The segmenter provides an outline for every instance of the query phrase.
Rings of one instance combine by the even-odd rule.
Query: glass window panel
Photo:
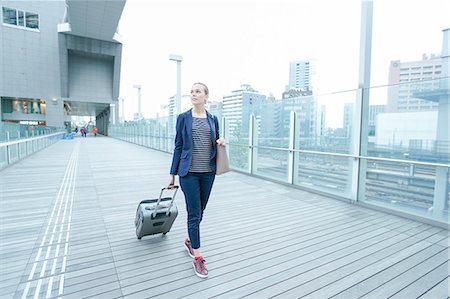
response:
[[[230,143],[226,146],[228,146],[229,159],[231,168],[243,171],[248,172],[248,160],[249,156],[248,145],[236,144]]]
[[[39,29],[39,19],[38,14],[26,12],[26,27],[29,28],[35,29]]]
[[[373,136],[369,136],[368,145],[368,156],[402,159],[438,163],[450,163],[450,146],[448,121],[449,117],[448,102],[449,92],[445,82],[449,79],[434,79],[435,83],[427,81],[427,84],[415,89],[404,100],[399,94],[399,85],[407,86],[421,84],[420,82],[412,84],[398,84],[370,89],[369,110],[373,117],[369,120],[369,128],[374,132]],[[379,101],[384,96],[388,102]]]
[[[17,10],[5,7],[4,7],[2,8],[3,14],[3,23],[7,24],[16,25],[17,25],[17,18],[16,11]]]
[[[260,148],[255,149],[255,155],[254,170],[255,174],[274,179],[284,182],[288,182],[288,160],[289,152],[287,151],[270,149]]]
[[[294,184],[316,190],[333,194],[344,197],[350,198],[352,166],[352,158],[348,157],[341,157],[328,155],[312,154],[304,153],[300,152],[295,154],[296,164],[298,166],[295,170],[294,177]]]
[[[367,162],[367,172],[365,188],[365,201],[394,209],[405,211],[409,213],[423,216],[441,221],[448,221],[449,193],[449,183],[448,168],[423,165],[418,165],[389,161],[369,160]],[[440,190],[442,186],[442,191],[436,191],[437,185]]]
[[[326,152],[332,152],[350,154],[352,151],[352,138],[355,121],[354,104],[358,94],[357,90],[327,94],[318,94],[305,99],[301,99],[296,106],[298,131],[296,138],[299,139],[295,145],[296,149],[310,150]]]
[[[258,114],[256,117],[256,121],[255,128],[257,137],[256,140],[256,145],[258,146],[282,148],[288,148],[289,144],[289,128],[284,125],[285,119],[289,119],[289,112],[283,111],[283,105],[282,101],[272,99],[274,100],[267,100],[267,102],[260,105],[257,110]]]
[[[18,11],[18,25],[20,26],[24,26],[24,12],[22,11]]]

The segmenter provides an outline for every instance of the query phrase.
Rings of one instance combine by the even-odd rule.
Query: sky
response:
[[[336,127],[342,125],[343,103],[354,101],[355,91],[341,92],[355,89],[358,85],[361,0],[227,0],[176,1],[172,0],[127,0],[119,25],[119,32],[122,37],[123,49],[122,55],[120,97],[125,101],[125,119],[130,120],[138,109],[138,91],[132,86],[140,83],[142,112],[145,117],[156,117],[158,111],[176,92],[177,67],[175,62],[169,60],[169,54],[182,55],[182,94],[189,94],[193,82],[205,82],[210,89],[210,100],[221,101],[223,96],[239,88],[241,84],[249,84],[264,95],[273,94],[278,100],[289,81],[289,61],[309,59],[315,62],[314,88],[316,93],[330,96],[319,97],[321,104],[327,105],[327,126]],[[389,64],[391,60],[411,61],[420,60],[424,53],[440,53],[442,46],[442,29],[450,27],[450,0],[374,0],[371,86],[387,85]],[[386,87],[375,89],[371,95],[371,104],[384,104],[386,96]]]

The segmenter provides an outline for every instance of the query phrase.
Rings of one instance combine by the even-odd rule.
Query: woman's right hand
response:
[[[167,188],[170,189],[172,189],[175,184],[175,175],[170,175],[168,186]]]

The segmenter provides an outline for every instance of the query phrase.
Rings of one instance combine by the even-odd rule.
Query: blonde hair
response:
[[[209,90],[206,84],[199,82],[194,83],[192,86],[198,84],[198,85],[202,85],[204,88],[205,94],[208,95],[209,95]]]

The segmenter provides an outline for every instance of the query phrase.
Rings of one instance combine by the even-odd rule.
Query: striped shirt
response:
[[[207,118],[199,118],[193,117],[192,126],[193,149],[192,150],[192,161],[190,167],[189,172],[198,172],[196,173],[210,172],[212,171],[210,165],[210,158],[212,145],[211,138],[211,129],[208,122]]]

